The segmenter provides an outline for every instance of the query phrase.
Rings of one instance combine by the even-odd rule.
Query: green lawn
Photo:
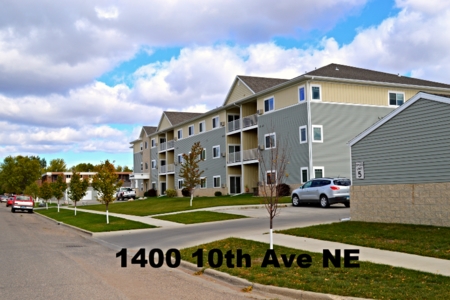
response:
[[[117,217],[109,216],[109,224],[106,224],[106,216],[104,215],[88,213],[77,211],[76,217],[73,210],[63,209],[58,213],[56,208],[52,208],[49,209],[35,210],[35,212],[46,216],[61,222],[83,229],[93,232],[101,232],[110,231],[127,230],[136,229],[153,228],[157,227],[150,225]]]
[[[302,228],[296,228],[276,232],[280,233],[298,236],[338,242],[368,247],[420,255],[445,259],[450,259],[450,228],[444,227],[417,225],[378,223],[351,221],[313,226]]]
[[[450,281],[448,277],[383,265],[360,261],[356,262],[360,264],[360,268],[336,268],[330,263],[330,268],[324,268],[322,264],[322,253],[314,253],[278,246],[274,246],[281,267],[277,268],[271,265],[265,268],[261,267],[264,256],[268,248],[268,244],[232,238],[180,250],[182,259],[197,264],[196,258],[192,258],[192,254],[203,247],[203,259],[205,263],[204,267],[208,267],[208,253],[213,249],[220,249],[224,255],[230,249],[235,256],[237,249],[241,249],[243,254],[249,254],[251,258],[251,267],[245,267],[245,259],[242,267],[236,267],[236,259],[232,260],[234,268],[227,266],[226,259],[223,259],[223,265],[216,269],[251,281],[262,284],[330,294],[377,299],[450,299]],[[301,254],[309,254],[313,260],[310,268],[299,268],[294,260],[292,267],[285,267],[281,258],[281,254],[295,254],[295,258]],[[217,255],[214,255],[214,263],[218,262]]]
[[[199,212],[182,213],[170,215],[158,216],[153,218],[169,221],[185,224],[191,224],[209,222],[229,220],[235,219],[246,218],[246,216],[215,212],[205,211],[197,211]]]
[[[265,200],[261,197],[254,197],[250,194],[245,194],[237,196],[205,197],[194,197],[192,207],[189,206],[190,198],[186,197],[166,198],[168,197],[154,198],[149,198],[144,200],[125,202],[115,202],[109,205],[109,212],[140,216],[144,216],[189,210],[202,208],[219,206],[240,205],[263,204]],[[96,205],[83,206],[83,209],[88,209],[93,210],[104,211],[104,205],[100,204]],[[283,197],[280,202],[285,203],[290,203],[290,197]]]

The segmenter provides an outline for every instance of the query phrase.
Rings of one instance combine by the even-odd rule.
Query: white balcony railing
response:
[[[240,119],[236,120],[233,121],[229,122],[228,123],[228,132],[230,132],[235,131],[240,129]]]
[[[241,152],[236,152],[232,153],[229,153],[228,156],[228,162],[229,164],[234,163],[241,162]]]
[[[253,148],[255,149],[243,150],[243,161],[256,160],[258,159],[258,148]]]
[[[173,140],[169,140],[167,143],[167,149],[174,149],[175,141]]]
[[[159,174],[172,173],[175,171],[175,167],[174,164],[167,164],[169,165],[164,165],[159,167]]]
[[[242,123],[243,128],[245,128],[253,126],[258,125],[258,121],[257,114],[253,114],[255,115],[252,115],[245,117],[242,119],[243,123]]]
[[[167,143],[165,142],[161,143],[160,144],[160,151],[163,151],[167,149]]]

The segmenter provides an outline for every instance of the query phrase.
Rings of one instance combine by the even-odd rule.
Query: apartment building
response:
[[[420,91],[450,95],[450,85],[370,70],[335,64],[331,64],[288,80],[237,75],[221,107],[202,113],[164,112],[157,127],[143,127],[140,138],[130,143],[134,156],[134,172],[131,177],[139,194],[152,187],[162,194],[169,188],[181,191],[183,182],[179,175],[183,154],[190,151],[192,144],[199,141],[204,149],[199,167],[204,171],[201,184],[196,191],[196,195],[213,195],[216,190],[226,194],[238,194],[244,192],[246,187],[254,191],[265,186],[275,170],[269,170],[263,175],[258,157],[266,155],[275,147],[285,146],[290,153],[285,182],[294,188],[312,178],[327,176],[351,177],[349,152],[347,142]]]

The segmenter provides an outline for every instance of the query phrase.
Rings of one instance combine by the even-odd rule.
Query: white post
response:
[[[58,214],[60,212],[59,203],[58,204]]]
[[[76,216],[77,210],[76,209],[76,205],[75,207],[75,211],[74,209],[75,213],[75,217]]]
[[[109,224],[109,217],[108,210],[106,210],[106,214],[107,224]]]
[[[46,209],[48,209],[48,202],[46,200]]]
[[[273,250],[273,231],[274,230],[270,229],[270,250]]]

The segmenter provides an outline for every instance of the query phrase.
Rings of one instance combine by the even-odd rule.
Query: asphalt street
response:
[[[7,299],[210,299],[271,299],[273,295],[253,293],[248,294],[231,285],[202,276],[195,276],[190,272],[181,268],[170,269],[166,266],[158,269],[148,267],[142,268],[137,265],[130,265],[126,268],[120,268],[120,259],[116,258],[117,247],[158,247],[170,244],[178,246],[183,243],[175,242],[194,240],[187,236],[189,227],[195,229],[196,237],[211,234],[217,238],[215,225],[191,226],[170,231],[162,229],[150,230],[146,234],[142,233],[124,236],[121,241],[120,235],[111,238],[109,243],[117,241],[116,246],[105,247],[105,242],[97,242],[89,236],[67,227],[61,226],[36,214],[20,213],[13,214],[3,203],[0,207],[0,299]],[[222,223],[221,235],[232,234],[236,230],[243,230],[247,225],[254,228],[264,223],[253,224],[250,219],[247,223],[237,222]],[[160,238],[164,242],[157,242]]]

